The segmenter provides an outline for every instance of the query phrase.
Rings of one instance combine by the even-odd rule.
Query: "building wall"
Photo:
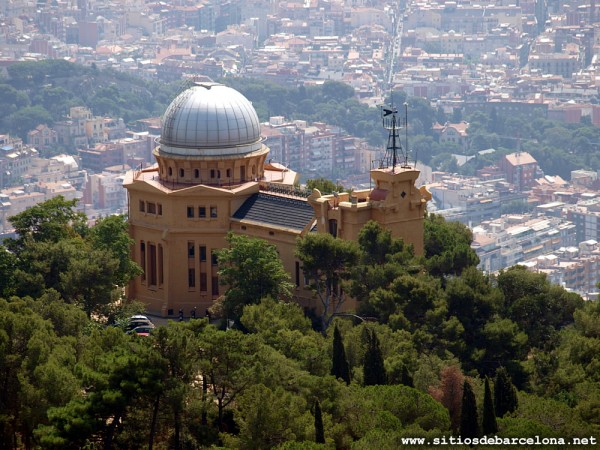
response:
[[[196,306],[202,311],[212,305],[221,291],[215,278],[217,268],[210,264],[211,251],[225,247],[232,206],[239,206],[243,200],[253,192],[246,193],[244,197],[233,199],[231,193],[215,188],[211,189],[200,186],[170,192],[153,189],[145,183],[136,183],[129,188],[130,199],[129,214],[131,235],[135,242],[134,259],[145,267],[147,275],[136,279],[130,287],[130,295],[147,304],[149,310],[166,315],[181,308],[189,308]],[[151,280],[152,262],[159,271],[160,264],[158,246],[161,246],[163,255],[162,262],[164,281],[160,282],[158,275]],[[205,292],[200,289],[200,273],[206,273],[207,283]],[[200,249],[203,245],[206,249],[207,260],[203,262],[199,261]],[[188,243],[193,243],[195,257],[188,257]],[[155,246],[154,263],[151,261],[150,246]],[[189,281],[190,269],[194,269],[192,287]],[[142,254],[142,243],[147,247],[145,261]],[[216,217],[211,217],[211,208],[216,208]],[[206,217],[198,217],[203,206]]]
[[[296,288],[294,293],[296,301],[306,308],[319,308],[318,301],[305,285],[299,262],[295,256],[296,239],[309,231],[272,226],[265,223],[250,223],[231,218],[250,195],[259,192],[259,182],[250,182],[230,189],[201,185],[172,190],[156,181],[157,170],[153,169],[137,173],[131,171],[125,183],[129,193],[129,212],[130,234],[135,242],[132,258],[144,268],[145,274],[130,283],[128,296],[146,303],[148,311],[165,316],[175,316],[181,308],[186,316],[194,307],[203,312],[225,291],[219,284],[217,275],[218,267],[211,263],[211,251],[226,247],[226,235],[230,230],[266,240],[276,246],[284,266]],[[377,194],[370,190],[353,192],[353,199],[348,193],[323,196],[316,191],[307,200],[314,209],[318,232],[331,233],[330,223],[335,220],[337,237],[356,240],[360,230],[369,220],[376,220],[397,237],[414,246],[416,254],[423,254],[423,222],[425,205],[430,196],[426,191],[417,189],[414,184],[419,174],[417,170],[397,169],[398,173],[392,174],[378,168],[372,172]],[[385,198],[377,197],[384,191],[389,192]],[[212,208],[216,208],[216,217],[211,217]],[[199,217],[202,207],[206,217]],[[199,255],[206,255],[204,261]]]

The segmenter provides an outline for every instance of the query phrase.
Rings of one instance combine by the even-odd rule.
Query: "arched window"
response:
[[[172,169],[170,166],[168,169],[168,175],[171,176],[172,176]]]
[[[199,169],[194,169],[194,176],[195,178],[199,178]]]
[[[179,175],[182,179],[184,176],[184,169],[180,169],[179,171]]]

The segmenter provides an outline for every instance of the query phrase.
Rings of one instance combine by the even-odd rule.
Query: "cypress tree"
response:
[[[460,429],[460,436],[463,438],[474,438],[479,436],[478,418],[476,400],[470,383],[465,379],[463,386],[463,392],[461,408]]]
[[[315,443],[325,443],[324,426],[323,427],[322,413],[319,400],[317,399],[314,406],[314,415],[315,437]]]
[[[334,329],[333,342],[333,346],[332,365],[331,374],[337,378],[340,378],[346,382],[346,384],[350,384],[350,369],[340,331],[336,325]]]
[[[489,380],[486,376],[485,381],[485,386],[483,408],[482,431],[485,436],[494,435],[498,432],[498,427],[494,407],[491,391],[489,383]]]
[[[412,377],[407,368],[403,363],[401,371],[400,383],[408,387],[414,387],[413,377]]]
[[[364,375],[363,380],[364,386],[377,385],[385,385],[387,381],[383,358],[380,347],[379,341],[375,332],[369,333],[367,351],[364,360]]]
[[[494,387],[494,400],[496,417],[504,417],[505,414],[515,411],[518,406],[518,402],[516,390],[512,382],[508,373],[504,367],[500,367],[496,372]]]

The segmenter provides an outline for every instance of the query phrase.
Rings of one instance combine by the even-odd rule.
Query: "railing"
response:
[[[161,179],[159,175],[153,175],[151,180],[158,182],[163,186],[173,190],[184,189],[195,186],[200,185],[223,188],[224,189],[232,189],[252,180],[236,180],[232,178],[225,180],[214,180],[216,179],[204,180],[200,178],[190,181],[185,181],[165,180]]]
[[[295,197],[303,198],[307,198],[312,194],[312,190],[305,189],[294,186],[283,186],[275,183],[265,182],[264,181],[260,183],[260,190],[265,191],[271,193],[280,194]]]
[[[164,180],[157,174],[153,174],[151,180],[157,182],[163,186],[172,190],[178,190],[200,185],[223,188],[224,189],[232,189],[248,182],[257,182],[260,180],[241,179],[237,180],[232,178],[226,180],[218,179],[220,180],[211,179],[206,181],[200,178],[189,181]],[[266,192],[301,198],[308,198],[313,191],[296,186],[287,186],[276,183],[269,182],[262,180],[259,183],[259,190]],[[139,171],[134,178],[139,178]]]

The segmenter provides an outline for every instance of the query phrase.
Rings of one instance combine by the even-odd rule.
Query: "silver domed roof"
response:
[[[242,155],[261,149],[260,124],[254,107],[241,93],[229,87],[215,83],[199,83],[186,90],[175,98],[164,113],[162,131],[160,142],[160,152],[183,156],[215,156]]]

